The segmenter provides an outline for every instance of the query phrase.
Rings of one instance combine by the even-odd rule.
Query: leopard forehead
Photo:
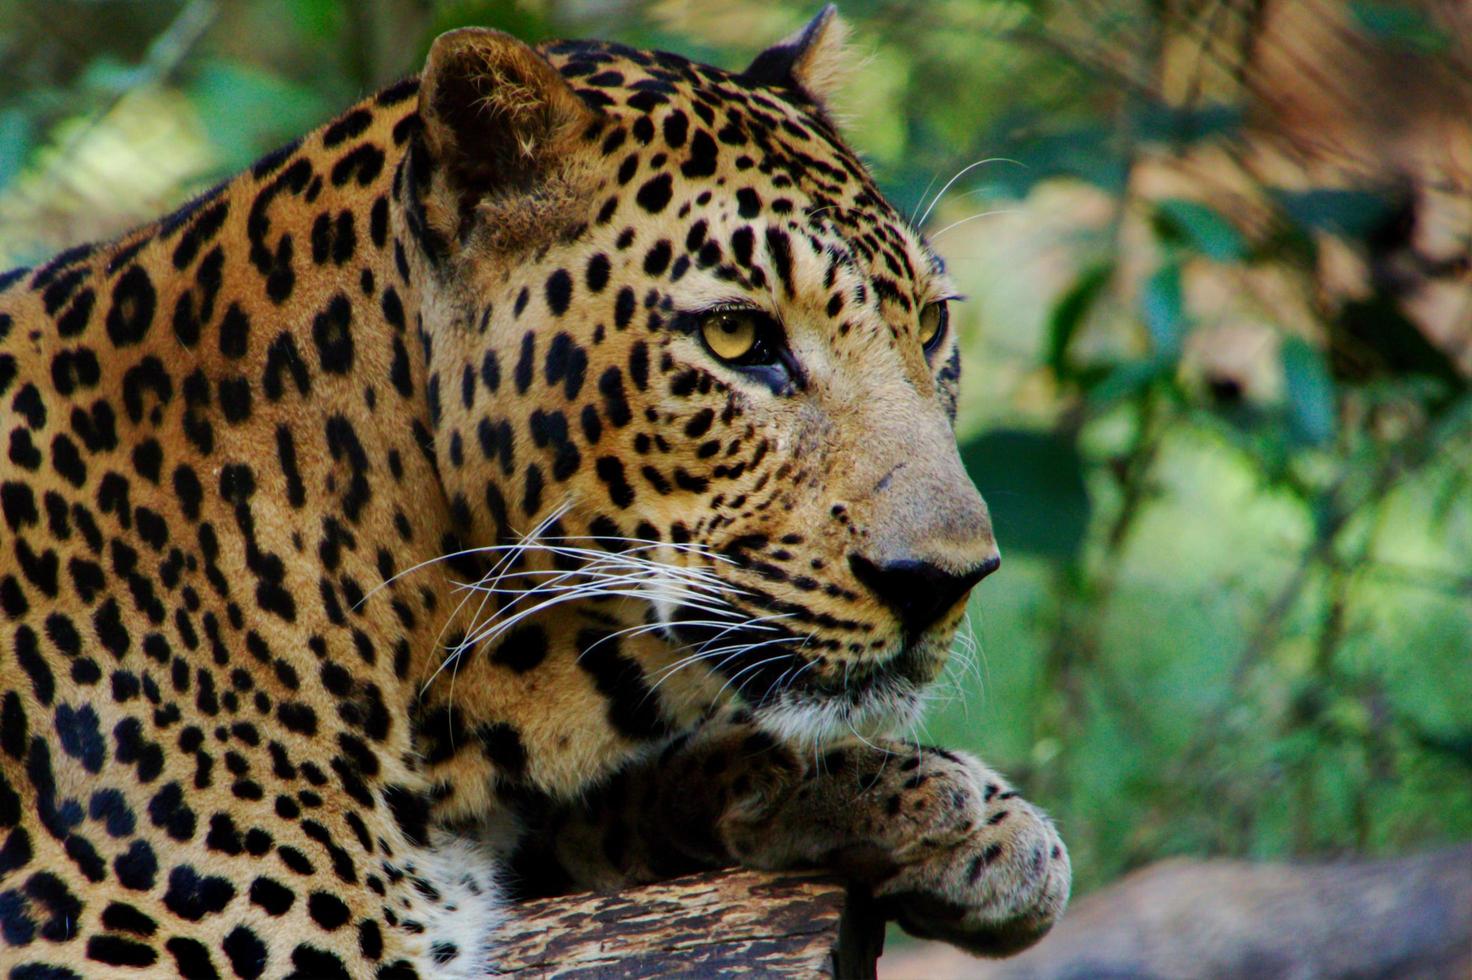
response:
[[[537,258],[580,260],[589,287],[601,283],[612,252],[637,254],[641,261],[625,278],[678,283],[692,271],[704,274],[703,292],[715,298],[736,291],[777,304],[808,294],[848,287],[850,306],[872,307],[866,327],[888,319],[893,332],[904,328],[924,304],[952,294],[942,263],[917,230],[889,205],[858,158],[840,139],[827,110],[795,85],[773,85],[663,52],[641,51],[605,41],[553,42],[541,50],[597,116],[580,135],[597,160],[598,179],[571,229],[540,228],[544,239],[533,247]],[[579,284],[576,268],[563,268],[568,289]],[[557,297],[564,289],[563,275],[546,287]],[[516,224],[509,214],[496,214],[496,223]],[[581,248],[558,248],[570,238]]]

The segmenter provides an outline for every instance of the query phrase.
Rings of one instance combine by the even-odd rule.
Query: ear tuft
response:
[[[804,28],[758,55],[743,73],[743,78],[758,84],[794,87],[820,106],[825,106],[840,87],[851,68],[852,59],[846,43],[851,29],[839,16],[835,5],[830,3],[823,8]]]
[[[432,45],[421,80],[419,106],[428,151],[453,187],[470,197],[494,196],[498,192],[526,192],[553,169],[560,154],[568,152],[576,135],[595,122],[595,112],[584,104],[555,68],[524,42],[502,32],[480,28],[465,28],[442,34]]]

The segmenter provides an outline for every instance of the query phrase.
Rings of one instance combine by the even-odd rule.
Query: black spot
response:
[[[153,888],[158,868],[158,862],[150,845],[145,840],[135,839],[127,851],[116,858],[113,863],[113,869],[123,887],[138,891],[148,891]]]
[[[581,632],[577,638],[579,666],[591,675],[598,690],[608,699],[607,716],[614,728],[629,738],[648,739],[667,734],[668,728],[636,662],[620,653],[617,639],[595,630]]]
[[[313,325],[313,339],[318,351],[322,369],[328,373],[345,374],[352,368],[354,359],[354,344],[351,329],[352,311],[351,304],[345,295],[338,293],[329,303],[326,308],[315,317]]]
[[[100,729],[100,720],[92,706],[86,705],[73,709],[70,705],[62,704],[57,707],[55,714],[55,726],[62,750],[69,756],[78,760],[87,772],[95,774],[99,773],[105,760],[105,744]]]
[[[119,967],[139,968],[153,965],[157,959],[157,954],[152,946],[116,935],[95,935],[89,938],[86,949],[87,958],[97,962]]]
[[[524,478],[522,509],[528,517],[534,516],[540,511],[541,503],[541,498],[544,482],[540,467],[533,463],[527,466]]]
[[[33,493],[27,484],[7,480],[0,488],[0,509],[12,531],[18,531],[22,528],[39,522],[39,512],[36,507]]]
[[[219,384],[218,393],[221,410],[227,422],[237,424],[248,420],[251,416],[252,398],[250,383],[248,379],[238,376],[223,378]]]
[[[620,289],[615,301],[614,320],[616,329],[621,330],[627,328],[635,311],[637,302],[633,290],[626,286]]]
[[[126,932],[143,936],[153,935],[157,929],[157,922],[133,906],[119,902],[111,902],[101,916],[102,925],[108,930]]]
[[[512,629],[491,654],[491,662],[499,664],[521,674],[533,669],[547,659],[547,634],[540,626],[529,624]]]
[[[87,328],[95,302],[96,293],[90,287],[79,292],[68,308],[56,321],[58,334],[63,337],[71,337],[82,333]]]
[[[113,289],[111,306],[106,317],[106,325],[109,337],[115,346],[122,347],[134,345],[142,341],[154,317],[156,297],[153,285],[146,271],[137,265],[131,267],[119,277]]]
[[[359,944],[360,953],[369,961],[376,961],[381,958],[383,951],[383,941],[382,934],[377,922],[371,919],[364,919],[358,924]]]
[[[387,238],[389,209],[387,199],[381,195],[375,201],[370,212],[370,235],[374,246],[381,249],[386,243]]]
[[[681,111],[677,109],[668,114],[663,121],[662,128],[666,144],[672,148],[677,149],[683,146],[687,138],[688,126],[688,117]]]
[[[293,336],[283,330],[273,342],[268,350],[262,380],[263,391],[272,402],[280,400],[284,393],[284,376],[289,375],[300,395],[306,395],[310,386],[308,368],[299,353]]]
[[[381,171],[385,157],[382,151],[368,142],[355,148],[339,160],[332,168],[330,176],[333,186],[342,186],[355,177],[359,186],[367,186]]]
[[[292,962],[297,972],[291,976],[315,978],[313,980],[351,980],[351,975],[337,955],[305,944],[298,944],[292,952]]]
[[[413,396],[413,387],[408,352],[401,338],[395,337],[393,341],[393,356],[389,372],[390,380],[397,392],[405,399]]]
[[[200,506],[203,494],[201,485],[193,469],[185,464],[175,468],[172,479],[174,492],[179,500],[185,515],[190,521],[198,521],[200,513]]]
[[[14,636],[13,654],[31,680],[33,693],[37,701],[43,706],[50,706],[55,693],[55,677],[50,667],[39,651],[39,647],[34,630],[30,626],[23,625],[18,627]]]
[[[288,730],[310,736],[315,734],[317,730],[317,719],[315,711],[309,706],[300,702],[284,701],[278,705],[277,714],[282,723]]]
[[[629,374],[630,379],[639,390],[646,390],[648,383],[648,371],[649,365],[647,345],[642,341],[638,341],[631,347],[628,360]]]
[[[229,359],[239,359],[247,353],[250,329],[250,319],[237,303],[232,303],[226,312],[220,324],[219,347],[221,353]]]
[[[672,179],[669,173],[662,173],[657,175],[644,183],[636,194],[636,202],[646,211],[653,214],[661,212],[668,204],[672,196]]]
[[[572,279],[565,269],[558,268],[548,278],[545,285],[546,301],[551,312],[555,315],[559,316],[566,312],[570,302],[572,287]]]
[[[236,975],[247,980],[252,980],[264,974],[267,962],[267,948],[262,940],[249,928],[242,925],[231,931],[222,942],[222,947]]]
[[[185,980],[218,980],[219,975],[213,965],[207,948],[197,940],[180,936],[173,936],[165,943],[165,947],[174,958],[179,976]]]
[[[681,173],[688,178],[708,177],[714,175],[716,171],[718,151],[715,141],[705,129],[697,129],[691,140],[689,157],[681,166]]]
[[[95,387],[100,380],[100,364],[95,354],[91,349],[83,347],[75,349],[64,349],[57,353],[51,363],[51,376],[53,385],[61,396],[69,396],[79,389],[89,389]]]
[[[138,424],[143,420],[145,409],[144,394],[151,391],[157,399],[160,407],[169,405],[173,394],[173,383],[170,375],[160,358],[149,355],[125,372],[123,380],[123,396],[125,408],[132,422]]]
[[[606,255],[600,252],[589,258],[585,272],[585,281],[588,289],[592,292],[597,293],[602,291],[608,282],[610,271],[610,264]]]
[[[278,917],[290,910],[295,900],[295,895],[290,889],[270,878],[262,876],[254,879],[249,891],[250,901],[265,910],[269,916]]]
[[[322,136],[324,148],[331,148],[361,135],[370,125],[373,117],[371,111],[365,108],[356,108],[327,127]]]
[[[662,239],[645,254],[643,268],[646,274],[653,276],[661,276],[668,267],[672,254],[672,248],[670,242]]]
[[[535,340],[532,332],[528,331],[523,335],[520,354],[514,373],[514,381],[519,394],[524,394],[529,389],[533,376],[535,353]]]
[[[305,502],[305,490],[297,464],[295,444],[290,428],[287,424],[283,423],[277,426],[276,437],[279,464],[286,482],[287,500],[295,508],[301,508]]]
[[[743,218],[750,219],[757,217],[761,210],[761,199],[755,190],[749,187],[739,188],[736,194],[739,215]]]
[[[308,910],[312,919],[324,930],[333,931],[346,924],[350,916],[348,906],[337,897],[326,892],[317,891],[310,894],[308,901]]]
[[[549,386],[555,385],[560,381],[564,383],[566,399],[575,399],[580,392],[584,381],[587,364],[587,357],[583,349],[575,343],[569,334],[560,332],[553,338],[547,353],[545,365],[545,379]]]
[[[768,228],[765,233],[767,251],[775,268],[776,274],[788,296],[793,294],[792,269],[792,258],[790,241],[786,233],[774,228]]]
[[[51,446],[52,464],[55,471],[75,487],[80,488],[86,481],[86,468],[76,444],[67,436],[59,434],[53,438]]]
[[[617,507],[625,508],[634,502],[634,493],[626,478],[623,464],[617,457],[611,456],[598,457],[595,467],[598,476],[608,487],[610,499]]]

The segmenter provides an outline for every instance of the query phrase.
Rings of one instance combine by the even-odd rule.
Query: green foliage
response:
[[[1178,198],[1169,198],[1156,203],[1156,234],[1162,242],[1193,250],[1215,261],[1226,263],[1244,260],[1247,256],[1247,246],[1240,232],[1223,216],[1212,208],[1200,202]]]
[[[997,428],[988,431],[961,447],[962,461],[988,502],[997,538],[1005,543],[1009,554],[1015,551],[1069,561],[1078,559],[1089,524],[1091,503],[1085,485],[1084,463],[1073,441],[1059,434]]]

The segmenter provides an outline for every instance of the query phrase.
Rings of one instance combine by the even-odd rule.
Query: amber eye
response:
[[[920,316],[919,339],[927,353],[933,351],[944,335],[948,321],[948,305],[945,300],[929,304],[922,309]]]
[[[699,323],[700,334],[706,346],[714,356],[723,361],[742,366],[751,366],[771,363],[776,359],[781,330],[770,317],[760,311],[748,309],[712,310],[701,316]]]

